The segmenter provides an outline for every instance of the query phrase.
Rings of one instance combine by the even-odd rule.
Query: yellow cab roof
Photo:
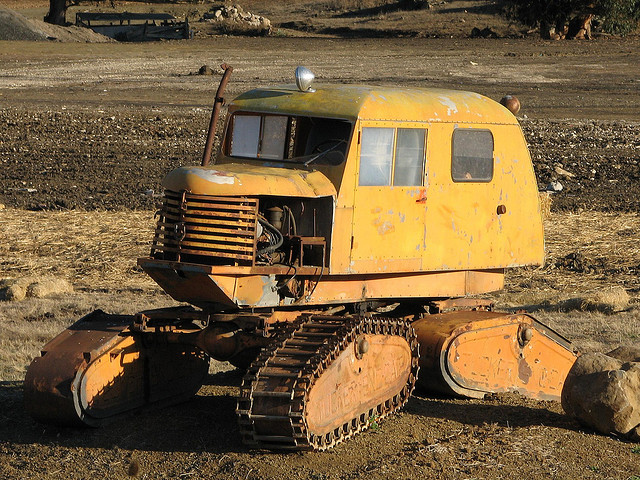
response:
[[[256,112],[346,119],[353,121],[357,119],[374,120],[444,122],[510,124],[518,123],[513,114],[497,102],[476,93],[446,89],[385,87],[354,85],[314,85],[316,92],[301,92],[293,85],[282,85],[277,87],[258,88],[244,93],[235,98],[230,105],[230,111],[242,110]]]

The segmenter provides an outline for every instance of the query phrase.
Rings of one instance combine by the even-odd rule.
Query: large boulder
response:
[[[562,406],[566,413],[580,422],[602,433],[624,436],[636,441],[640,440],[640,348],[628,347],[620,347],[605,355],[600,353],[585,354],[579,357],[570,371],[565,382],[562,393]]]

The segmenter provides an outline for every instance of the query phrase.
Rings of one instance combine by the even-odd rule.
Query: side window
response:
[[[395,162],[393,186],[421,186],[424,172],[425,157],[424,153],[426,130],[422,129],[407,129],[401,128],[397,130],[397,137],[395,155]]]
[[[421,129],[364,127],[362,130],[359,183],[360,186],[421,186],[423,182],[425,159],[425,147],[426,129]]]
[[[452,178],[454,182],[488,182],[492,180],[493,176],[493,149],[494,145],[493,136],[489,130],[475,129],[455,129],[453,134],[452,145],[452,161],[451,168]]]
[[[364,127],[362,131],[360,165],[359,185],[364,186],[382,186],[391,184],[391,176],[393,155],[394,137],[394,128],[378,128]]]

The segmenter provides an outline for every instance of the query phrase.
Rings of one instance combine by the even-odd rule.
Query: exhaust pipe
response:
[[[203,155],[201,166],[206,166],[209,164],[214,140],[216,127],[219,117],[220,109],[224,102],[224,98],[222,97],[230,76],[234,68],[226,64],[222,64],[221,68],[225,71],[221,80],[215,96],[212,114],[210,121],[207,138]]]

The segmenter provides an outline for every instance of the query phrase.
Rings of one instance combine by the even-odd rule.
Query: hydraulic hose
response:
[[[260,216],[258,220],[263,227],[268,233],[270,238],[269,245],[257,251],[257,255],[262,255],[270,253],[278,249],[283,244],[284,238],[281,232],[277,228],[270,224],[267,220]],[[273,238],[276,241],[272,241]]]

